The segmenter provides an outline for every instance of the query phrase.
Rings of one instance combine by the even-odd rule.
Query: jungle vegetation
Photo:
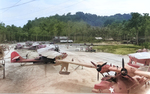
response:
[[[30,41],[28,40],[37,41],[48,41],[52,40],[54,36],[67,36],[75,42],[98,42],[105,41],[110,38],[113,38],[113,40],[118,41],[128,40],[133,41],[138,45],[141,41],[145,43],[150,42],[150,17],[148,13],[144,13],[142,14],[135,12],[128,14],[117,14],[110,16],[98,16],[94,14],[85,13],[81,12],[77,12],[77,13],[73,15],[69,13],[63,15],[59,15],[57,14],[53,16],[46,17],[36,18],[33,20],[28,20],[28,23],[26,24],[22,27],[18,27],[14,25],[5,25],[5,23],[0,22],[0,42],[13,41],[21,42],[22,41]],[[102,40],[96,40],[95,37],[102,37]]]

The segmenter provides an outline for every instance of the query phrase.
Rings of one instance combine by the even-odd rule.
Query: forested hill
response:
[[[72,15],[70,14],[72,13],[69,13],[65,15],[59,16],[60,18],[60,20],[65,21],[63,20],[68,21],[68,20],[77,21],[81,21],[82,20],[88,23],[89,25],[94,26],[105,26],[112,23],[113,22],[121,22],[125,20],[129,20],[131,17],[131,15],[129,14],[117,14],[109,16],[98,16],[95,14],[86,13],[80,12],[76,12],[76,14]]]
[[[38,24],[41,20],[45,21],[43,20],[54,18],[60,21],[66,22],[70,21],[74,22],[79,21],[83,21],[92,26],[107,26],[109,24],[114,23],[112,22],[118,23],[123,22],[125,20],[129,20],[131,18],[131,14],[117,14],[109,16],[98,16],[95,14],[86,13],[80,12],[76,12],[76,14],[67,13],[66,15],[59,15],[57,14],[53,16],[48,17],[44,17],[37,19],[37,18],[33,21],[36,21]]]
[[[145,23],[150,23],[144,21],[149,21],[149,14],[146,14],[142,15],[138,13],[124,14],[117,14],[110,16],[99,16],[95,14],[86,13],[80,12],[78,12],[74,14],[68,13],[63,15],[59,15],[57,14],[52,16],[46,17],[35,18],[34,20],[28,20],[28,22],[22,27],[18,27],[14,25],[7,25],[6,27],[4,23],[0,23],[0,42],[9,41],[25,41],[29,40],[38,41],[52,40],[54,36],[67,36],[75,42],[98,41],[94,39],[96,38],[94,37],[101,37],[104,39],[111,37],[115,40],[119,40],[128,39],[134,37],[135,37],[133,32],[138,31],[141,36],[146,36],[143,34],[147,34],[146,31],[149,31],[149,27],[150,25]],[[140,30],[135,30],[137,29],[141,29],[141,33]],[[143,32],[144,30],[145,28],[145,32]]]

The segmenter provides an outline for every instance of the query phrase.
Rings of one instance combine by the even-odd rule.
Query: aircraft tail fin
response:
[[[24,58],[23,58],[15,51],[14,50],[11,54],[11,63],[14,63],[21,60],[24,60]]]

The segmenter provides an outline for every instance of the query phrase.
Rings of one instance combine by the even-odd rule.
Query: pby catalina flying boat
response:
[[[31,52],[26,55],[27,57],[27,59],[26,59],[22,57],[15,51],[11,53],[11,62],[14,63],[27,63],[28,61],[28,63],[32,62],[35,63],[39,62],[43,62],[47,63],[50,62],[55,63],[53,62],[57,59],[62,59],[68,56],[67,55],[66,53],[63,53],[55,51],[56,50],[52,47],[54,46],[48,46],[44,48],[42,48],[37,50],[37,54],[36,52]],[[32,57],[34,56],[34,58],[29,58],[29,56],[33,56]]]
[[[91,62],[95,67],[98,72],[103,73],[113,71],[115,72],[115,75],[114,76],[108,75],[106,75],[102,78],[100,83],[99,84],[95,84],[93,91],[93,92],[100,93],[111,93],[120,94],[124,93],[127,94],[131,93],[132,94],[136,94],[137,92],[137,90],[141,89],[145,84],[145,88],[146,88],[149,82],[148,82],[150,79],[150,72],[141,71],[136,68],[126,65],[125,67],[124,63],[124,59],[122,59],[122,68],[120,67],[108,65],[105,63],[101,65],[97,65],[92,62]]]
[[[96,65],[95,63],[91,61],[92,64],[86,63],[83,64],[82,61],[74,61],[74,59],[70,60],[66,58],[62,60],[56,60],[56,64],[61,64],[61,67],[60,74],[68,73],[68,65],[71,64],[75,64],[81,66],[83,66],[91,68],[95,68],[98,72],[98,74],[101,73],[101,74],[106,73],[108,73],[108,75],[103,76],[100,83],[99,84],[95,84],[93,89],[92,91],[96,93],[105,93],[122,94],[130,94],[128,93],[136,94],[136,91],[142,88],[142,86],[146,86],[144,87],[146,88],[150,79],[150,72],[141,71],[134,67],[127,65],[125,67],[124,63],[124,59],[122,59],[122,67],[114,66],[106,64],[108,63],[104,63],[98,62]],[[110,70],[115,72],[115,75],[109,75]],[[66,68],[66,71],[63,71],[63,68]]]

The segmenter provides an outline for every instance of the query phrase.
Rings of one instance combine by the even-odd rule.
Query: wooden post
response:
[[[3,75],[3,80],[5,77],[5,65],[4,54],[4,50],[3,46],[0,46],[0,60],[2,60],[1,64],[2,62]]]
[[[3,79],[5,79],[5,60],[3,59],[2,63],[3,61]]]

